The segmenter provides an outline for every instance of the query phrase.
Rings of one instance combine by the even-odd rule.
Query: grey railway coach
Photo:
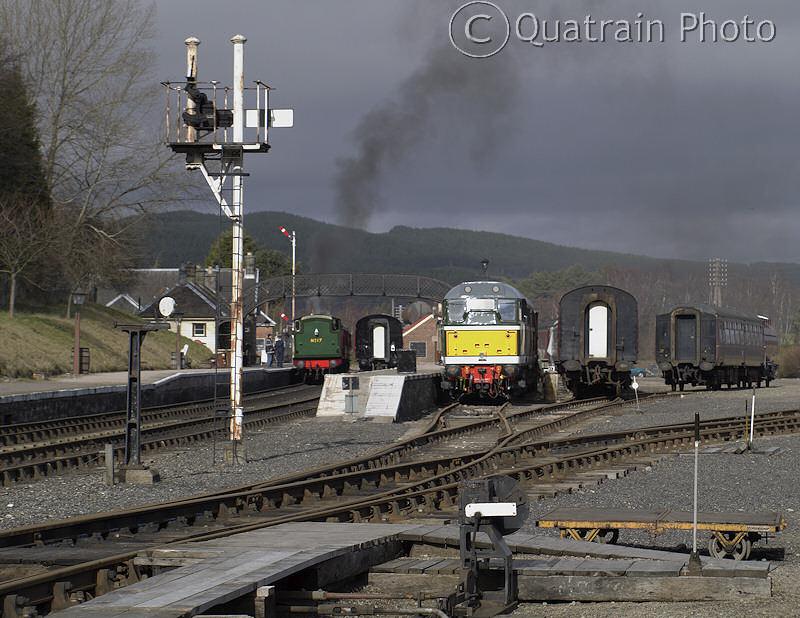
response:
[[[704,304],[690,306],[678,306],[670,312],[656,316],[656,360],[666,382],[674,389],[684,390],[685,385],[702,386],[716,390],[726,384],[730,388],[734,385],[741,387],[761,386],[763,381],[767,387],[775,377],[777,366],[773,361],[777,348],[777,338],[764,319],[734,311]]]
[[[564,377],[567,387],[577,398],[589,396],[595,393],[604,393],[619,396],[629,389],[631,382],[630,370],[636,362],[638,350],[638,305],[634,296],[619,288],[601,285],[595,285],[578,288],[563,295],[559,304],[557,368],[560,374]]]

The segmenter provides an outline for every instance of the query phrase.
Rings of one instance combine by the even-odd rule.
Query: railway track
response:
[[[459,480],[502,473],[509,474],[532,486],[616,463],[673,450],[693,441],[693,426],[684,424],[570,438],[555,437],[567,425],[625,404],[594,401],[515,409],[504,405],[491,418],[463,421],[454,405],[436,415],[423,433],[359,459],[263,483],[179,501],[0,532],[0,546],[21,552],[25,548],[56,555],[60,551],[78,556],[83,548],[91,548],[96,558],[45,573],[0,584],[0,595],[4,595],[4,617],[22,615],[23,608],[34,606],[43,609],[64,607],[77,597],[100,594],[139,579],[135,555],[149,545],[220,537],[290,521],[389,521],[418,516],[454,512]],[[758,416],[756,430],[759,435],[797,431],[800,420],[799,410]],[[738,439],[744,432],[742,417],[704,422],[701,437],[705,442]],[[0,550],[0,561],[8,550]]]
[[[4,486],[34,480],[72,468],[84,467],[98,460],[107,443],[115,446],[115,456],[122,456],[124,449],[124,411],[42,422],[0,427],[0,480]],[[225,430],[225,420],[217,415],[213,401],[203,401],[185,405],[143,409],[142,448],[146,451],[205,440]],[[247,398],[245,423],[251,429],[300,416],[314,415],[320,391],[319,387],[298,386],[255,394]]]

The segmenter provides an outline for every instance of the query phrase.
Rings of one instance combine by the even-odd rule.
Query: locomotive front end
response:
[[[454,398],[467,394],[475,394],[493,399],[509,397],[513,391],[523,391],[535,388],[538,377],[536,361],[536,336],[535,315],[529,308],[523,296],[512,286],[499,282],[468,282],[453,288],[445,298],[443,320],[440,333],[445,371],[443,386]]]

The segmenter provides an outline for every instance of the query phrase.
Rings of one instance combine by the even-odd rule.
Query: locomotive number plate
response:
[[[309,341],[311,343],[320,343],[324,340],[323,339],[322,337],[318,337],[314,338],[310,338]]]

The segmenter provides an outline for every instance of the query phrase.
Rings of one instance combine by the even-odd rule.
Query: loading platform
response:
[[[651,511],[595,508],[560,508],[547,513],[537,521],[537,526],[544,528],[560,528],[561,538],[569,538],[579,541],[590,541],[613,544],[617,541],[620,529],[643,530],[655,535],[671,530],[691,531],[693,527],[693,512],[672,510],[655,510]],[[772,512],[697,512],[697,530],[712,532],[708,544],[709,554],[717,559],[729,557],[739,560],[747,560],[755,542],[770,534],[775,534],[787,527],[783,514]]]
[[[290,523],[197,542],[183,542],[141,550],[134,564],[154,571],[150,577],[72,607],[61,607],[56,615],[113,618],[179,618],[201,614],[226,612],[242,615],[262,615],[268,603],[280,602],[282,591],[311,590],[335,587],[336,582],[368,573],[369,579],[387,577],[389,586],[406,574],[437,576],[428,580],[432,583],[450,575],[456,586],[460,565],[452,553],[459,543],[459,526],[449,525],[338,523]],[[513,553],[534,557],[514,561],[521,601],[566,600],[682,600],[728,599],[745,596],[770,597],[769,562],[746,563],[703,558],[702,576],[688,576],[686,572],[687,554],[625,547],[517,533],[505,538]],[[489,542],[482,532],[477,545]]]

